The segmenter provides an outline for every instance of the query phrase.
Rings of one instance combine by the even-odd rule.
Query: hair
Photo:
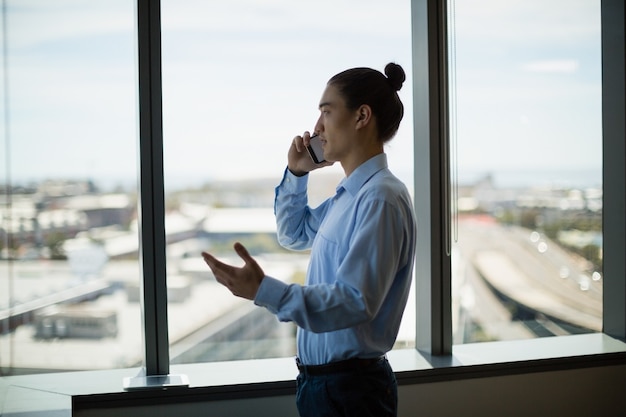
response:
[[[405,72],[400,65],[393,63],[388,63],[384,70],[385,75],[378,71],[370,68],[354,68],[346,70],[335,75],[328,81],[328,85],[332,85],[337,88],[345,100],[348,109],[355,110],[362,105],[369,105],[376,120],[376,124],[380,140],[384,143],[392,139],[397,131],[404,112],[404,107],[397,93],[401,88],[406,78]]]

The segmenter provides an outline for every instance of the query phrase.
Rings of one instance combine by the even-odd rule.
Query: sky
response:
[[[456,36],[452,40],[456,46],[457,150],[460,172],[478,171],[485,162],[484,155],[493,155],[488,166],[497,171],[536,171],[543,172],[560,170],[564,172],[581,171],[600,173],[602,156],[600,22],[600,2],[556,0],[544,1],[508,0],[504,2],[493,1],[486,7],[475,7],[476,2],[456,0]],[[567,182],[565,176],[550,176],[554,182]]]
[[[327,80],[338,71],[359,65],[382,70],[388,61],[401,64],[409,76],[400,93],[406,109],[399,133],[387,147],[391,169],[408,183],[412,181],[413,151],[410,1],[345,0],[341,1],[239,0],[212,2],[197,0],[162,0],[162,28],[164,147],[166,182],[173,186],[196,185],[219,179],[280,177],[286,163],[286,154],[293,136],[312,129],[318,116],[318,102]],[[451,37],[454,96],[454,153],[459,175],[466,177],[491,171],[544,173],[546,180],[567,182],[566,172],[598,172],[601,166],[600,51],[599,0],[456,0],[451,3],[454,17]],[[53,177],[89,177],[99,182],[133,184],[137,174],[137,137],[135,9],[133,0],[6,0],[5,59],[3,67],[2,138],[0,180],[24,181]],[[339,167],[326,168],[341,173]]]

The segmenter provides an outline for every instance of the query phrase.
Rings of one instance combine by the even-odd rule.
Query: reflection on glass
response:
[[[164,141],[168,248],[168,275],[170,356],[172,363],[182,363],[285,356],[295,355],[295,326],[279,322],[273,315],[247,301],[235,298],[215,281],[200,256],[200,250],[210,250],[226,262],[239,263],[232,249],[234,241],[241,241],[258,260],[268,275],[293,282],[303,282],[308,262],[308,253],[289,252],[278,246],[273,212],[274,190],[286,168],[287,152],[293,137],[313,128],[318,116],[319,100],[328,79],[339,71],[352,67],[365,66],[382,70],[389,61],[402,64],[410,81],[410,2],[401,0],[363,5],[361,1],[305,2],[246,0],[216,2],[162,1]],[[412,189],[412,132],[410,84],[408,80],[400,93],[405,105],[405,117],[398,133],[387,149],[392,171]],[[343,175],[340,166],[314,172],[309,185],[310,203],[314,205],[335,193],[335,187]],[[412,345],[414,338],[414,305],[406,312],[398,346]]]
[[[453,249],[453,326],[455,343],[529,338],[602,331],[602,165],[600,27],[600,1],[582,0],[564,3],[536,1],[514,2],[456,0],[450,3],[454,9],[453,57],[456,62],[455,120],[458,167],[457,202],[458,238]]]
[[[136,224],[136,89],[134,4],[127,0],[81,2],[4,2],[2,36],[3,123],[0,182],[0,375],[9,375],[48,372],[119,368],[140,365],[143,359],[139,303],[128,289],[136,288],[139,281],[138,236]]]

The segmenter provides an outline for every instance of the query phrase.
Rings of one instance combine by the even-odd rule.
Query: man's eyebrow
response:
[[[330,102],[323,102],[319,104],[318,108],[321,109],[323,107],[328,106],[332,103]]]

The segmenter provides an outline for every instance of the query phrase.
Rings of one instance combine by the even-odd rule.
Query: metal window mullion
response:
[[[138,33],[139,107],[140,130],[139,134],[140,184],[139,214],[140,218],[140,249],[142,264],[142,298],[145,362],[146,376],[167,375],[169,371],[169,347],[167,317],[166,252],[164,185],[162,111],[160,0],[137,0]]]
[[[418,226],[418,243],[416,263],[416,345],[418,349],[433,355],[447,355],[452,353],[451,285],[450,238],[449,138],[447,52],[447,0],[412,0],[411,7],[412,18],[414,130],[415,134],[414,162],[415,203]]]
[[[603,146],[603,272],[604,278],[603,287],[603,330],[606,334],[626,341],[626,261],[624,255],[626,244],[626,123],[625,119],[626,109],[626,10],[623,0],[602,0],[601,5],[602,49],[602,100]]]

